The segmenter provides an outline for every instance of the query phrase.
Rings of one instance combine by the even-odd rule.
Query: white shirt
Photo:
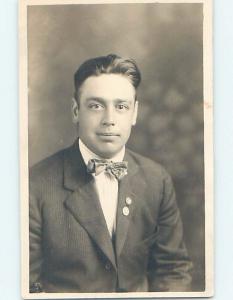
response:
[[[99,198],[102,209],[105,219],[109,233],[111,237],[115,230],[116,226],[116,217],[118,197],[118,180],[112,175],[106,172],[102,172],[96,176],[95,174],[92,174],[95,180],[95,183]],[[85,163],[87,165],[89,160],[94,158],[99,159],[103,159],[88,149],[79,138],[79,148]],[[122,161],[125,153],[125,147],[123,147],[121,151],[111,159],[105,159],[109,161],[118,162]]]

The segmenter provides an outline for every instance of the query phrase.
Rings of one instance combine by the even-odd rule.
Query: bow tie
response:
[[[115,162],[99,159],[90,159],[87,166],[87,172],[90,173],[95,173],[95,175],[99,175],[101,172],[105,171],[113,175],[117,180],[121,180],[126,174],[127,176],[127,170],[128,162],[125,161],[121,162]]]

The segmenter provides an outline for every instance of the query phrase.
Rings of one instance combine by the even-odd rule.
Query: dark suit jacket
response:
[[[183,241],[182,225],[173,187],[170,177],[162,167],[154,162],[130,151],[126,151],[125,158],[129,166],[128,173],[119,184],[119,195],[117,217],[116,235],[113,243],[110,237],[94,184],[93,176],[86,172],[86,167],[76,142],[74,146],[59,152],[36,165],[30,171],[30,282],[31,292],[92,292],[141,291],[180,291],[189,290],[191,262],[188,257]],[[122,211],[126,204],[126,197],[131,197],[132,203],[129,207],[129,215],[125,216]]]

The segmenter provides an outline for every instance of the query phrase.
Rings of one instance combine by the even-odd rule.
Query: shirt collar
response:
[[[97,155],[93,152],[79,139],[79,148],[84,161],[87,166],[89,160],[94,158],[99,159],[103,159],[103,158]],[[105,159],[108,161],[119,162],[123,161],[123,160],[125,153],[125,145],[115,156],[110,159]]]

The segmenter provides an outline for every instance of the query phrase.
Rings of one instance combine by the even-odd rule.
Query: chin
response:
[[[99,152],[99,156],[106,159],[110,159],[116,155],[118,153],[116,152],[112,153],[111,151],[111,153],[107,152],[102,153],[104,152],[100,153]]]
[[[106,151],[99,151],[99,156],[101,156],[103,158],[109,159],[115,156],[121,149],[121,147],[118,151],[118,149],[109,151],[108,152],[106,148]]]

